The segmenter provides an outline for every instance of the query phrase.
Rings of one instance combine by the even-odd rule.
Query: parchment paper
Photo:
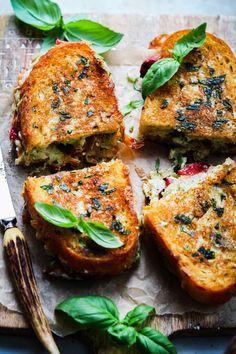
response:
[[[42,244],[36,239],[34,230],[28,225],[23,224],[21,218],[23,207],[23,200],[21,196],[21,192],[24,181],[30,170],[15,166],[13,156],[8,138],[8,132],[10,123],[12,92],[13,80],[9,70],[13,70],[10,65],[16,66],[21,64],[16,62],[25,52],[26,45],[23,39],[19,40],[11,39],[8,44],[11,48],[15,46],[17,55],[8,67],[1,69],[9,71],[4,73],[4,80],[0,94],[0,107],[1,111],[0,124],[0,141],[4,156],[8,182],[11,188],[11,192],[20,227],[26,236],[28,241],[37,282],[39,287],[42,301],[46,314],[55,333],[62,335],[67,334],[55,323],[54,309],[57,304],[69,296],[95,294],[111,297],[117,303],[122,316],[135,305],[145,303],[156,307],[158,314],[175,313],[181,314],[189,311],[208,312],[219,312],[222,323],[236,323],[236,298],[224,305],[216,307],[212,307],[199,304],[190,298],[181,288],[176,278],[167,271],[152,241],[141,240],[141,258],[139,264],[132,269],[116,277],[99,280],[68,280],[47,278],[42,275],[42,270],[49,261],[49,257],[45,253]],[[140,94],[132,89],[132,84],[127,81],[127,76],[138,76],[139,65],[147,54],[145,46],[135,46],[132,42],[132,46],[127,46],[119,52],[119,61],[117,55],[110,54],[107,58],[116,86],[116,90],[119,100],[120,108],[132,99],[141,99]],[[130,166],[133,190],[137,200],[137,209],[140,213],[143,197],[141,189],[141,181],[134,170],[136,166],[142,167],[147,172],[153,168],[157,157],[161,158],[161,167],[168,166],[167,151],[164,147],[151,145],[144,149],[131,152],[124,157],[124,149],[120,150],[119,156]],[[9,309],[21,312],[21,309],[15,296],[10,276],[9,276],[0,237],[0,302]],[[125,119],[127,127],[134,125],[137,127],[140,113],[138,109]],[[34,52],[38,50],[38,45],[31,44],[27,61],[31,58]],[[23,43],[22,52],[19,48],[19,43]],[[5,203],[1,198],[0,190],[0,203]],[[9,81],[5,80],[9,72]],[[1,42],[2,46],[7,44]]]

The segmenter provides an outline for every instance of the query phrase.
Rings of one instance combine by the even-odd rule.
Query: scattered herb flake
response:
[[[87,105],[89,104],[89,97],[87,95],[84,101],[84,104]]]
[[[100,209],[101,205],[102,205],[99,199],[97,198],[91,198],[91,200],[93,204],[92,208],[96,210]]]
[[[179,86],[181,90],[185,85],[184,81],[180,81],[182,80],[178,81],[178,84]]]
[[[209,66],[208,65],[208,69],[211,76],[214,75],[215,71],[215,69]]]
[[[177,216],[176,214],[174,218],[175,222],[179,223],[177,222],[179,222],[183,223],[187,225],[190,225],[192,223],[192,219],[188,216],[184,214],[177,214]]]
[[[217,120],[213,121],[212,125],[213,129],[218,129],[223,125],[227,123],[229,121],[226,119],[215,119]]]
[[[59,188],[63,191],[67,193],[71,192],[71,190],[65,183],[61,183],[59,186]]]
[[[100,192],[104,195],[108,195],[116,191],[116,188],[114,187],[108,190],[108,188],[109,184],[107,183],[103,184],[101,184],[98,188]]]
[[[58,93],[59,91],[59,87],[57,83],[53,83],[52,88],[52,89],[54,93]]]
[[[72,118],[71,114],[67,112],[63,111],[59,111],[60,116],[60,120],[62,121],[66,121],[64,120],[68,119]]]
[[[160,165],[160,158],[157,158],[155,163],[155,167],[156,171],[159,171]]]
[[[233,110],[231,102],[229,98],[224,98],[226,99],[223,99],[222,103],[226,109],[228,111],[232,112]]]
[[[168,107],[168,100],[167,99],[163,99],[160,106],[161,109],[164,109]]]
[[[51,108],[54,109],[58,108],[60,104],[60,99],[59,98],[54,100],[53,100],[51,104]]]
[[[199,83],[203,85],[212,86],[218,85],[223,83],[225,80],[226,75],[223,75],[219,76],[208,78],[204,80],[198,80]]]
[[[176,129],[182,131],[187,131],[185,130],[193,131],[196,127],[197,126],[196,123],[185,120],[186,121],[181,121],[179,125],[176,126]]]
[[[54,190],[53,184],[50,184],[46,185],[41,185],[40,188],[46,191],[47,191],[48,194],[51,195],[53,194]]]
[[[208,259],[209,260],[215,259],[215,252],[210,250],[211,249],[205,249],[203,246],[199,248],[198,251],[198,252],[204,256],[204,258]]]
[[[184,65],[186,71],[189,72],[195,72],[199,71],[200,67],[201,66],[197,66],[189,62],[185,62]]]
[[[112,223],[110,228],[111,230],[115,230],[124,235],[128,235],[132,232],[130,230],[126,229],[122,223],[113,215],[112,219],[113,217]]]
[[[78,80],[79,78],[80,80],[86,78],[84,77],[88,77],[87,71],[88,73],[88,67],[85,67],[78,76]]]
[[[94,115],[94,112],[91,110],[89,110],[86,115],[88,116],[86,117],[90,117]]]

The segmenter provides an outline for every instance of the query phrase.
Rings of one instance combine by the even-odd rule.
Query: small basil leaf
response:
[[[56,28],[47,33],[49,34],[45,37],[42,43],[41,49],[41,53],[43,53],[50,49],[51,47],[55,46],[56,40],[56,39],[60,39],[63,40],[64,38],[63,29],[59,28]]]
[[[143,98],[145,98],[152,93],[158,88],[165,84],[165,83],[171,79],[178,70],[180,65],[180,63],[173,58],[165,58],[160,60],[159,60],[152,65],[147,72],[144,78],[143,77],[142,88],[142,92]]]
[[[123,34],[115,32],[112,30],[96,22],[89,20],[83,19],[71,22],[65,24],[65,37],[70,41],[77,41],[86,40],[91,42],[92,46],[96,52],[100,54],[104,53],[112,48],[118,44],[122,38]]]
[[[52,205],[45,203],[40,202],[36,202],[35,204],[35,208],[38,213],[47,221],[50,223],[59,227],[68,228],[77,227],[78,221],[78,219],[74,216],[72,212],[60,206],[56,205]]]
[[[144,102],[143,100],[135,100],[131,101],[121,109],[121,113],[125,116],[129,114],[132,110],[143,106]]]
[[[96,243],[101,246],[105,248],[118,248],[122,246],[123,242],[116,236],[111,232],[111,230],[104,225],[100,223],[91,221],[86,221],[81,218],[79,220],[79,224],[78,224],[80,231],[84,232],[86,234]]]
[[[208,24],[204,23],[192,30],[182,37],[176,42],[172,51],[171,51],[175,59],[181,62],[185,56],[187,56],[192,50],[192,49],[200,47],[204,42],[206,38],[206,27],[207,25]]]
[[[143,304],[136,307],[132,310],[127,313],[123,321],[129,325],[135,327],[141,325],[150,316],[155,314],[155,308],[150,306],[146,305]]]
[[[97,328],[103,330],[104,330],[111,326],[116,324],[119,320],[119,312],[116,306],[113,301],[108,298],[99,296],[85,296],[83,297],[73,297],[68,299],[57,305],[56,309],[57,313],[61,312],[72,318],[77,324],[79,329]]]
[[[61,20],[61,12],[59,6],[55,3],[49,0],[45,0],[41,1],[37,0],[11,0],[11,2],[14,12],[18,19],[36,28],[46,31],[53,29]]]
[[[160,332],[150,327],[145,327],[138,333],[137,340],[137,344],[143,354],[177,354],[177,352],[174,346],[165,335],[164,335]]]
[[[108,337],[111,344],[119,347],[122,346],[131,347],[136,341],[137,334],[136,330],[132,327],[130,327],[120,323],[117,324],[108,328],[107,333],[108,331]]]

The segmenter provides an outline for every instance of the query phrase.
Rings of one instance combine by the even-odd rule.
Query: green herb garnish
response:
[[[118,248],[123,246],[123,242],[116,236],[112,233],[110,229],[103,224],[98,222],[88,221],[84,220],[81,215],[79,219],[69,210],[57,205],[52,205],[40,202],[35,202],[35,208],[40,215],[48,222],[56,226],[64,228],[73,228],[85,234],[90,238],[97,244],[102,247],[107,248]]]
[[[142,95],[144,99],[153,92],[157,89],[162,86],[173,77],[178,70],[183,60],[194,48],[198,48],[204,43],[206,36],[206,23],[204,23],[195,29],[194,29],[179,39],[175,44],[173,50],[171,50],[173,57],[171,58],[166,58],[159,60],[152,65],[147,72],[143,79],[142,86]]]
[[[169,340],[169,339],[160,332],[150,327],[144,327],[145,322],[150,317],[155,315],[155,308],[144,304],[136,306],[133,310],[129,311],[121,321],[118,308],[112,300],[106,297],[98,296],[81,296],[66,299],[56,307],[57,318],[64,324],[63,320],[65,317],[72,322],[74,328],[79,330],[86,329],[95,329],[100,337],[102,332],[106,332],[109,343],[113,346],[121,348],[129,348],[135,345],[141,353],[148,354],[155,354],[159,353],[172,354],[177,354],[175,347]]]
[[[131,77],[127,76],[127,80],[131,83],[133,84],[133,89],[136,91],[141,92],[141,88],[137,86],[137,85],[139,78],[140,77]]]
[[[49,195],[53,194],[54,190],[53,184],[48,184],[50,185],[41,185],[40,188],[48,192],[48,194],[51,194]]]
[[[217,119],[213,121],[212,125],[213,129],[217,129],[221,128],[221,126],[226,124],[228,121],[227,119]]]
[[[202,254],[204,257],[205,258],[209,260],[214,259],[215,259],[215,252],[210,250],[211,249],[205,249],[204,247],[200,247],[198,250],[198,252]]]
[[[15,14],[19,20],[36,28],[46,32],[46,37],[43,42],[42,49],[46,50],[55,45],[55,42],[57,38],[70,41],[79,42],[83,40],[86,40],[90,42],[95,50],[99,53],[104,53],[106,52],[115,46],[121,41],[123,34],[115,32],[107,27],[93,21],[85,19],[71,19],[65,20],[62,15],[60,8],[57,4],[49,0],[10,0]]]
[[[157,158],[155,164],[155,170],[158,172],[160,168],[160,158]]]
[[[187,216],[184,214],[176,214],[174,218],[175,222],[179,222],[178,223],[180,222],[184,224],[190,225],[192,223],[192,219],[188,216]]]
[[[125,116],[129,114],[130,114],[133,109],[136,109],[143,106],[144,102],[143,100],[135,100],[131,101],[121,109],[121,113]]]

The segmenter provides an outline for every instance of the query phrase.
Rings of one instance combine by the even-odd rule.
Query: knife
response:
[[[40,299],[35,278],[33,271],[32,264],[28,247],[26,240],[22,232],[16,227],[17,221],[16,216],[8,186],[4,167],[3,156],[0,147],[0,193],[1,197],[0,210],[0,224],[4,230],[4,238],[3,243],[4,249],[8,257],[8,261],[19,297],[24,309],[26,315],[35,333],[42,344],[50,354],[60,354],[51,332],[48,322],[43,310]]]

